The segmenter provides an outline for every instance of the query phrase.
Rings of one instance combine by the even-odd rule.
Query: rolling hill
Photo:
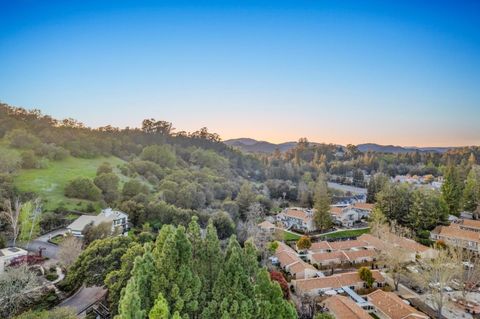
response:
[[[235,139],[231,139],[224,141],[225,144],[242,150],[243,151],[253,153],[273,153],[277,148],[282,152],[288,151],[296,146],[297,142],[288,142],[277,144],[265,141],[260,141],[249,138],[239,138]],[[443,153],[454,147],[406,147],[390,145],[382,145],[373,143],[357,144],[358,149],[363,152],[369,151],[387,153],[405,153],[418,151],[423,152],[436,152]],[[311,144],[320,144],[314,142]]]

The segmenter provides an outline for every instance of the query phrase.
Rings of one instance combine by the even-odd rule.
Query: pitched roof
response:
[[[377,310],[381,312],[387,316],[387,318],[394,319],[419,318],[429,318],[428,316],[418,311],[414,308],[407,304],[400,298],[392,292],[385,292],[379,289],[367,295],[367,299],[374,305]]]
[[[278,259],[281,266],[284,267],[293,263],[299,260],[298,256],[295,254],[291,252],[285,250],[275,254]]]
[[[339,250],[347,250],[352,248],[356,248],[368,246],[368,243],[365,242],[360,240],[347,240],[343,241],[338,241],[329,243],[332,249]]]
[[[476,242],[480,242],[480,234],[479,232],[471,231],[459,228],[458,225],[452,224],[449,226],[438,226],[431,232],[433,233],[442,236],[450,238],[455,238],[468,241]]]
[[[335,251],[333,252],[315,253],[311,255],[311,258],[312,262],[327,262],[325,261],[340,259],[338,260],[343,261],[347,260],[347,256],[341,251]]]
[[[367,210],[371,211],[374,207],[374,204],[367,203],[363,203],[357,202],[353,204],[353,207],[359,209],[363,210]]]
[[[302,273],[306,270],[308,269],[316,271],[316,268],[309,264],[301,260],[298,261],[294,263],[295,264],[290,265],[289,272],[293,275],[298,273]]]
[[[276,226],[270,222],[266,220],[262,222],[257,225],[260,228],[269,230],[267,229],[270,229],[275,228]]]
[[[309,215],[308,215],[306,211],[297,209],[288,209],[282,213],[285,214],[283,215],[293,218],[300,219],[304,221],[309,221],[313,218]]]
[[[303,291],[309,291],[315,289],[325,289],[327,288],[336,289],[340,288],[344,286],[349,286],[354,285],[358,283],[363,282],[360,278],[357,272],[351,272],[347,273],[344,273],[332,275],[333,276],[315,278],[296,280],[294,281],[297,288]],[[374,279],[378,282],[383,282],[386,280],[384,278],[378,270],[373,270],[372,273]]]
[[[480,220],[460,219],[458,224],[467,228],[480,229]]]
[[[344,252],[348,259],[348,260],[352,261],[357,259],[360,258],[366,258],[373,257],[376,255],[375,251],[371,250],[358,250],[356,251],[346,251]]]
[[[414,252],[415,253],[420,252],[424,252],[430,249],[429,247],[422,245],[418,243],[413,240],[407,238],[394,235],[390,236],[388,240],[383,240],[370,234],[363,234],[357,238],[358,240],[366,242],[371,245],[380,250],[387,249],[392,244],[402,248],[410,252]]]
[[[339,295],[330,297],[323,302],[324,305],[335,318],[340,319],[371,319],[370,315],[353,301],[345,296],[337,296]]]
[[[344,207],[332,206],[330,208],[330,213],[333,215],[341,215],[344,209]]]
[[[321,242],[316,242],[312,243],[311,247],[308,249],[311,251],[326,250],[330,250],[331,248],[329,242],[325,241],[319,241]]]

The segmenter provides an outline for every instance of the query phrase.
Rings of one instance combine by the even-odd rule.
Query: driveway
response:
[[[38,253],[40,247],[45,248],[43,251],[43,256],[47,257],[51,259],[56,259],[59,248],[58,246],[48,242],[49,239],[54,237],[58,235],[63,235],[68,231],[65,229],[59,229],[46,234],[42,235],[35,239],[31,241],[28,245],[28,250],[35,253]]]
[[[82,286],[74,295],[60,303],[58,307],[68,307],[74,309],[77,314],[81,313],[87,308],[96,302],[104,297],[107,292],[105,288],[100,287],[96,286],[88,287]]]

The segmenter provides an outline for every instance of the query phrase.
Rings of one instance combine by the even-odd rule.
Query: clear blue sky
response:
[[[372,142],[403,145],[480,145],[480,1],[442,1],[280,1],[241,0],[235,1],[50,1],[0,0],[0,100],[12,105],[39,109],[58,118],[73,117],[89,125],[138,126],[143,118],[151,117],[172,121],[177,129],[192,131],[205,125],[225,138],[248,137],[279,142],[305,137],[317,142],[352,143]]]

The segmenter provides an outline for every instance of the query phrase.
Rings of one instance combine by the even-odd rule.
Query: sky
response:
[[[57,118],[72,117],[92,127],[108,125],[137,127],[145,117],[171,121],[178,130],[193,131],[205,126],[225,139],[247,137],[274,142],[293,141],[305,136],[311,141],[344,144],[374,143],[410,146],[447,146],[480,145],[480,1],[313,1],[294,0],[182,1],[76,1],[0,0],[0,102],[29,109],[36,108]]]

